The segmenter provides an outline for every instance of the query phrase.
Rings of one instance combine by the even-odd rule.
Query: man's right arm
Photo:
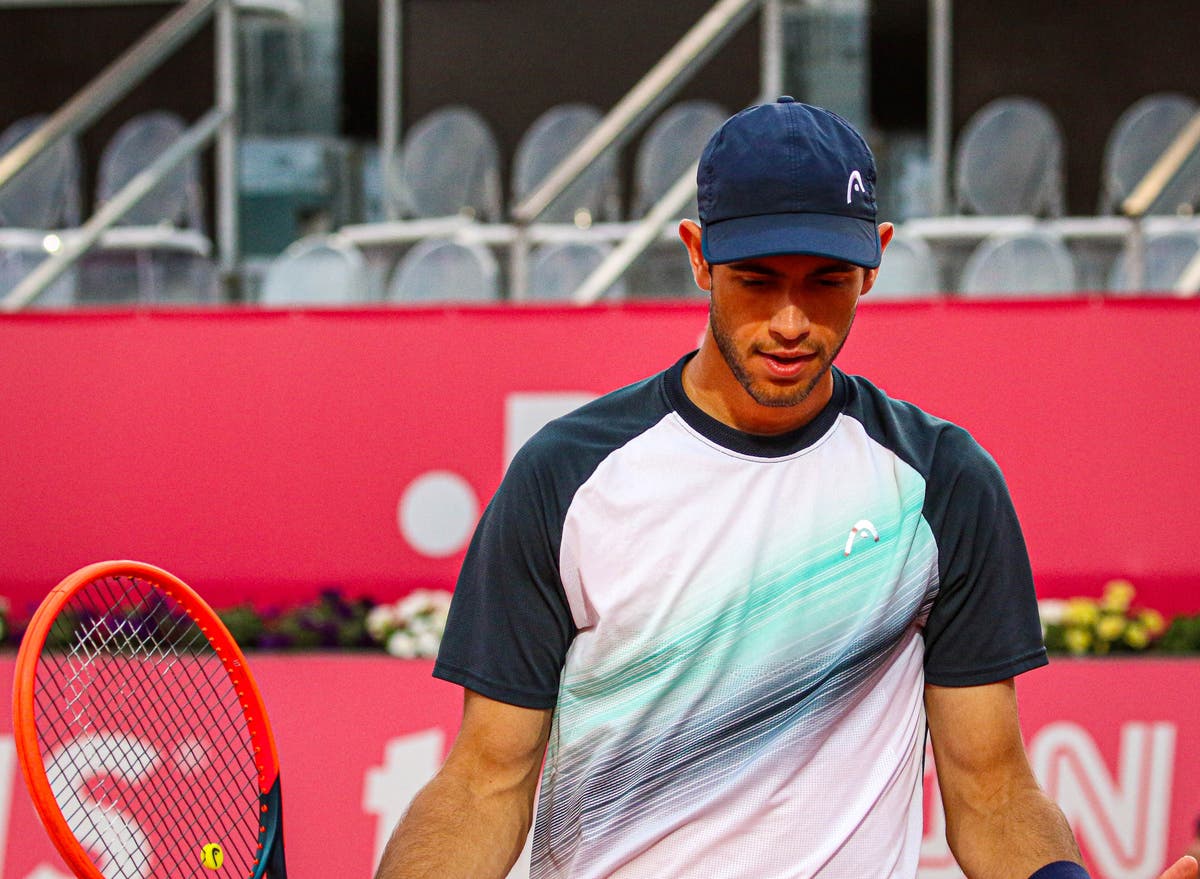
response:
[[[385,848],[375,879],[503,879],[520,855],[532,822],[533,805],[551,722],[552,709],[529,709],[498,702],[466,689],[462,726],[441,770],[415,798]]]

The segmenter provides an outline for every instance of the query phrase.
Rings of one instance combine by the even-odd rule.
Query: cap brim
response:
[[[706,224],[702,227],[702,253],[709,263],[718,264],[763,257],[796,254],[819,256],[843,261],[866,268],[877,268],[881,260],[881,247],[877,227],[873,221],[829,214],[801,213],[748,216]]]

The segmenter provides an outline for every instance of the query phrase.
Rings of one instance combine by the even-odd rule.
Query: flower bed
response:
[[[442,590],[417,590],[395,603],[379,603],[369,598],[347,598],[337,590],[326,590],[314,601],[289,608],[258,610],[248,604],[217,610],[219,615],[244,650],[287,651],[341,650],[352,651],[383,651],[402,658],[431,658],[436,656],[449,607],[450,593]],[[28,620],[13,621],[9,603],[0,596],[0,647],[17,647]]]
[[[1077,597],[1066,600],[1042,600],[1039,605],[1045,643],[1050,652],[1082,656],[1139,653],[1182,654],[1200,652],[1200,615],[1179,615],[1168,621],[1157,610],[1137,606],[1134,602],[1136,591],[1132,583],[1122,579],[1109,581],[1104,587],[1100,598]]]
[[[247,603],[217,611],[243,649],[280,651],[345,650],[382,651],[400,658],[435,658],[446,621],[451,595],[448,591],[418,589],[394,603],[379,603],[367,597],[350,599],[337,590],[325,590],[316,601],[284,609],[258,611]],[[1176,616],[1168,620],[1155,610],[1135,605],[1135,587],[1128,580],[1113,580],[1104,585],[1100,598],[1078,597],[1065,600],[1043,600],[1039,604],[1045,642],[1050,653],[1086,656],[1140,653],[1166,655],[1200,653],[1200,614]],[[9,603],[0,596],[0,647],[17,647],[27,621],[13,621]]]

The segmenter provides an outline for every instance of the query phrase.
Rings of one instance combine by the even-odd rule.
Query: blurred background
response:
[[[204,594],[257,657],[290,783],[288,838],[299,876],[365,875],[412,794],[436,767],[456,728],[459,692],[428,677],[446,603],[474,525],[518,446],[550,418],[669,365],[699,342],[708,312],[674,230],[695,212],[694,164],[711,131],[738,109],[785,94],[835,110],[861,129],[878,158],[880,215],[898,230],[838,365],[969,429],[1004,468],[1028,541],[1054,664],[1021,680],[1025,728],[1036,771],[1069,813],[1095,877],[1149,879],[1194,841],[1200,804],[1200,559],[1200,471],[1194,451],[1200,429],[1200,219],[1200,9],[1185,0],[1068,4],[1013,0],[608,0],[599,4],[546,0],[0,0],[0,440],[0,645],[12,649],[40,598],[70,570],[106,558],[135,558],[168,568]],[[62,871],[16,784],[10,736],[0,734],[0,879],[53,879]],[[922,877],[957,877],[929,773]],[[333,816],[344,832],[341,853],[315,832]]]

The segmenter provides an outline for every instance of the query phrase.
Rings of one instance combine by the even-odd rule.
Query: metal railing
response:
[[[929,119],[928,124],[928,138],[933,188],[930,205],[935,216],[947,214],[951,202],[949,181],[952,147],[952,91],[953,83],[952,56],[952,0],[928,0],[928,64],[929,68],[927,98]]]
[[[170,148],[124,186],[79,229],[61,234],[62,245],[0,301],[0,310],[18,311],[32,302],[100,240],[102,236],[159,184],[174,168],[216,140],[217,240],[220,272],[226,281],[235,275],[238,263],[238,223],[236,190],[237,138],[237,51],[236,16],[240,10],[299,18],[300,4],[286,0],[188,0],[160,22],[63,105],[23,141],[0,158],[0,190],[31,161],[64,138],[75,135],[95,121],[145,79],[211,19],[215,17],[216,105]],[[87,5],[59,0],[18,0],[19,5]],[[15,0],[1,0],[2,6]]]
[[[639,126],[666,103],[691,76],[718,51],[756,11],[762,10],[761,82],[764,94],[777,95],[782,85],[782,41],[781,7],[787,0],[717,0],[709,10],[600,121],[586,138],[567,156],[511,211],[511,223],[480,227],[461,218],[349,226],[353,241],[375,245],[410,241],[427,234],[473,235],[510,249],[510,296],[517,301],[526,298],[528,290],[528,260],[533,242],[557,237],[556,230],[535,224],[552,203],[599,158],[623,145]],[[389,221],[397,220],[395,204],[385,195],[391,191],[394,170],[391,158],[400,145],[399,50],[402,0],[380,0],[380,139],[382,180]],[[623,273],[675,216],[665,206],[678,203],[677,212],[688,200],[687,182],[682,177],[639,223],[610,225],[633,227],[621,233],[620,245],[596,271],[596,276]],[[603,292],[591,292],[597,280],[591,277],[574,296],[575,302],[595,301]],[[689,174],[692,195],[695,190],[694,169]]]
[[[619,245],[589,275],[571,297],[574,302],[582,305],[597,302],[604,293],[660,236],[665,227],[677,218],[697,191],[696,179],[697,163],[693,163],[677,180]],[[783,42],[782,5],[780,0],[766,0],[759,4],[762,10],[761,29],[760,100],[772,100],[783,92]],[[744,10],[739,10],[739,16],[727,23],[727,36],[742,24]]]
[[[637,126],[668,101],[695,71],[713,56],[750,16],[761,7],[775,7],[780,0],[719,0],[640,81],[617,103],[592,131],[511,213],[517,231],[512,246],[510,285],[514,299],[524,299],[528,288],[529,227],[587,168],[607,151],[618,148]],[[685,192],[683,177],[659,202],[625,240],[587,279],[573,298],[578,302],[590,302],[599,297],[609,284],[598,285],[609,275],[618,277],[649,244],[673,215],[664,209],[670,200],[685,204],[695,188],[693,170],[689,175],[693,182],[691,192]],[[779,82],[776,74],[771,81]]]

